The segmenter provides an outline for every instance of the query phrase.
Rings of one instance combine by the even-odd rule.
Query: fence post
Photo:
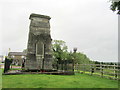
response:
[[[85,65],[84,63],[83,69],[83,73],[85,73]]]
[[[92,68],[93,68],[91,63],[91,67],[90,70],[92,76]]]
[[[72,60],[73,62],[72,66],[73,70],[74,73],[74,60]]]
[[[117,64],[116,66],[114,62],[114,78],[117,79],[117,73],[116,68]]]
[[[101,77],[103,77],[103,72],[102,63],[100,61],[100,67]]]
[[[95,70],[95,69],[94,65],[91,65],[91,75],[93,75],[93,74]]]

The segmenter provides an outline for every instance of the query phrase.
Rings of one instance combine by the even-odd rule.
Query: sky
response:
[[[94,61],[107,62],[114,62],[118,61],[118,15],[110,10],[110,4],[109,0],[0,0],[0,48],[0,55],[7,55],[8,53],[8,49],[10,48],[12,53],[13,52],[17,52],[22,51],[27,48],[29,29],[30,22],[29,17],[31,13],[41,14],[43,15],[47,15],[51,17],[50,23],[51,29],[50,27],[51,32],[51,36],[53,40],[61,40],[65,41],[69,51],[73,51],[73,47],[77,47],[77,51],[86,54],[90,59]]]

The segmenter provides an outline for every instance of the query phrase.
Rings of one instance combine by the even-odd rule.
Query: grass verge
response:
[[[76,73],[76,75],[51,75],[39,74],[17,75],[3,75],[2,77],[3,79],[2,84],[3,88],[118,88],[118,81],[116,80],[112,80],[104,78],[102,78],[98,76],[93,76],[82,74]]]

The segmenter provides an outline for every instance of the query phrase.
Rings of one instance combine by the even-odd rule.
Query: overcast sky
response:
[[[109,0],[0,0],[0,31],[0,53],[1,55],[5,55],[8,53],[8,49],[11,48],[11,51],[22,51],[27,48],[28,37],[30,20],[29,19],[30,14],[33,13],[41,14],[50,16],[51,18],[50,22],[51,28],[51,33],[52,39],[63,40],[65,41],[67,46],[68,46],[69,50],[71,50],[75,47],[77,47],[79,52],[85,53],[91,60],[103,61],[108,62],[118,61],[118,15],[117,15],[110,10],[110,4]]]

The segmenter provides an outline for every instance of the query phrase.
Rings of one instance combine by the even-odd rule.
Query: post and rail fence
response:
[[[81,73],[85,73],[91,75],[98,75],[102,77],[106,77],[111,79],[120,80],[120,76],[119,78],[120,74],[120,65],[117,64],[116,66],[116,64],[112,65],[100,64],[102,63],[98,64],[75,64],[74,67],[74,72]]]

